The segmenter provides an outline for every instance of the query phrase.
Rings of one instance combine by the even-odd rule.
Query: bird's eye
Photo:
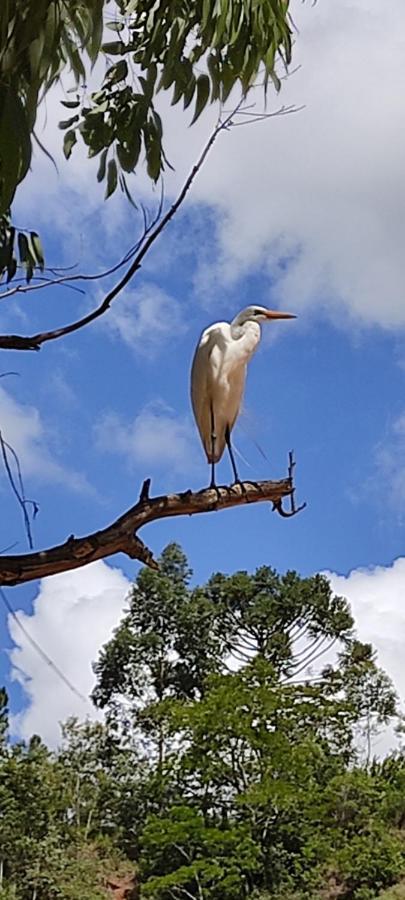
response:
[[[258,316],[262,314],[262,311],[260,309],[256,309],[254,312],[255,315]]]

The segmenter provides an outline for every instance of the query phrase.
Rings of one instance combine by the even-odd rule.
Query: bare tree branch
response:
[[[213,145],[221,132],[231,127],[232,118],[240,107],[241,102],[234,110],[217,124],[206,144],[198,160],[194,165],[184,183],[182,188],[175,201],[156,225],[149,233],[145,234],[139,249],[125,273],[115,285],[107,294],[102,302],[92,312],[68,325],[51,331],[41,332],[30,336],[12,335],[0,335],[0,349],[31,350],[39,350],[43,344],[79,330],[104,314],[109,308],[112,302],[133,277],[140,268],[142,261],[155,241],[166,227],[182,204]]]
[[[148,235],[158,223],[161,217],[164,198],[164,187],[162,182],[160,198],[155,215],[148,222],[144,207],[142,205],[143,223],[143,231],[141,237],[129,248],[121,259],[109,268],[97,273],[79,273],[73,271],[78,265],[62,267],[46,267],[44,271],[51,272],[54,277],[42,276],[33,276],[32,281],[28,284],[25,277],[14,279],[13,286],[0,293],[0,301],[5,300],[16,294],[24,294],[36,291],[42,291],[46,288],[59,286],[66,287],[84,294],[84,290],[75,286],[70,282],[79,281],[89,282],[99,281],[113,274],[128,264],[140,248]],[[16,268],[24,270],[23,265]]]
[[[138,530],[147,524],[160,519],[203,513],[235,507],[248,503],[271,502],[274,508],[285,497],[291,496],[293,484],[290,478],[277,481],[247,482],[229,487],[225,486],[162,496],[149,499],[149,483],[145,482],[138,502],[108,527],[81,538],[69,537],[65,543],[43,551],[28,554],[0,556],[0,584],[6,586],[19,584],[83,566],[95,560],[104,558],[120,552],[153,568],[158,568],[152,554],[137,535]]]

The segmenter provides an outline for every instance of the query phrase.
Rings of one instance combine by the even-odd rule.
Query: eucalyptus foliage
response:
[[[97,179],[106,181],[106,197],[115,191],[118,183],[128,193],[124,174],[134,171],[141,156],[145,157],[148,174],[153,181],[157,180],[165,165],[162,122],[155,106],[157,91],[169,89],[173,103],[182,102],[184,108],[192,106],[192,122],[197,119],[208,102],[225,101],[237,83],[245,96],[260,74],[265,91],[270,78],[278,91],[280,82],[276,69],[279,60],[287,66],[291,57],[291,31],[288,15],[288,0],[140,0],[118,0],[117,5],[101,0],[3,0],[0,15],[0,214],[5,214],[11,205],[17,186],[26,176],[30,166],[38,107],[45,94],[67,71],[78,91],[62,102],[69,112],[59,123],[64,132],[64,152],[68,158],[79,136],[87,144],[89,156],[101,155]],[[88,64],[94,65],[101,56],[105,61],[99,84],[88,99],[85,88]]]
[[[39,103],[50,87],[58,81],[65,66],[69,66],[77,83],[85,79],[84,50],[94,64],[100,49],[103,24],[103,0],[39,0],[2,0],[0,15],[0,214],[6,213],[10,206],[17,186],[26,176],[30,166],[32,153],[32,141]]]

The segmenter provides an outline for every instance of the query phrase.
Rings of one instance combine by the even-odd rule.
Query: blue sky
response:
[[[279,478],[286,473],[288,449],[296,450],[297,501],[307,500],[307,509],[293,520],[281,520],[265,505],[150,525],[142,535],[156,554],[172,539],[182,543],[198,582],[215,570],[253,569],[261,564],[307,573],[329,570],[334,586],[351,598],[361,638],[376,643],[381,663],[391,672],[400,693],[405,689],[404,640],[405,536],[405,300],[403,288],[404,191],[403,54],[397,46],[405,29],[405,14],[398,0],[387,13],[376,0],[322,1],[316,7],[296,5],[296,61],[302,66],[283,87],[281,103],[305,104],[303,111],[221,136],[182,211],[149,256],[141,272],[102,321],[33,354],[3,353],[1,372],[19,372],[0,381],[1,429],[20,455],[28,494],[41,504],[34,531],[37,549],[102,527],[135,502],[143,478],[152,476],[152,493],[203,487],[210,477],[191,416],[188,384],[191,359],[200,331],[214,320],[229,319],[251,301],[297,312],[297,321],[264,325],[262,345],[250,366],[244,408],[235,436],[241,474],[247,478]],[[119,196],[105,203],[93,172],[79,152],[65,166],[60,156],[59,95],[49,98],[44,138],[59,160],[59,177],[41,157],[17,198],[17,224],[40,229],[48,263],[93,271],[104,269],[126,251],[140,223]],[[139,565],[119,556],[86,569],[8,591],[8,596],[30,632],[84,694],[91,688],[91,662],[119,619],[128,586]],[[58,719],[90,711],[47,669],[3,610],[0,617],[3,650],[0,673],[10,692],[16,735],[40,730],[50,742],[57,740]],[[65,323],[101,300],[104,282],[82,295],[60,288],[2,304],[3,330],[27,333]],[[169,197],[175,193],[215,120],[212,110],[191,131],[177,110],[166,110],[169,155],[176,168],[166,187]],[[3,475],[0,547],[19,541],[15,552],[25,552],[22,520]],[[152,208],[156,200],[140,174],[132,186]],[[222,483],[230,479],[229,460],[224,458],[218,473]],[[376,47],[380,58],[378,72],[374,70]]]

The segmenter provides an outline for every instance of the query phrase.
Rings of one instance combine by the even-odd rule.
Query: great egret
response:
[[[277,319],[293,319],[296,315],[267,309],[259,306],[249,306],[240,312],[231,322],[217,322],[203,331],[195,352],[191,373],[191,397],[193,410],[196,422],[208,462],[211,466],[211,487],[215,487],[215,464],[220,460],[227,444],[235,482],[240,482],[237,471],[231,444],[230,436],[241,406],[248,362],[258,346],[261,335],[260,323]]]

